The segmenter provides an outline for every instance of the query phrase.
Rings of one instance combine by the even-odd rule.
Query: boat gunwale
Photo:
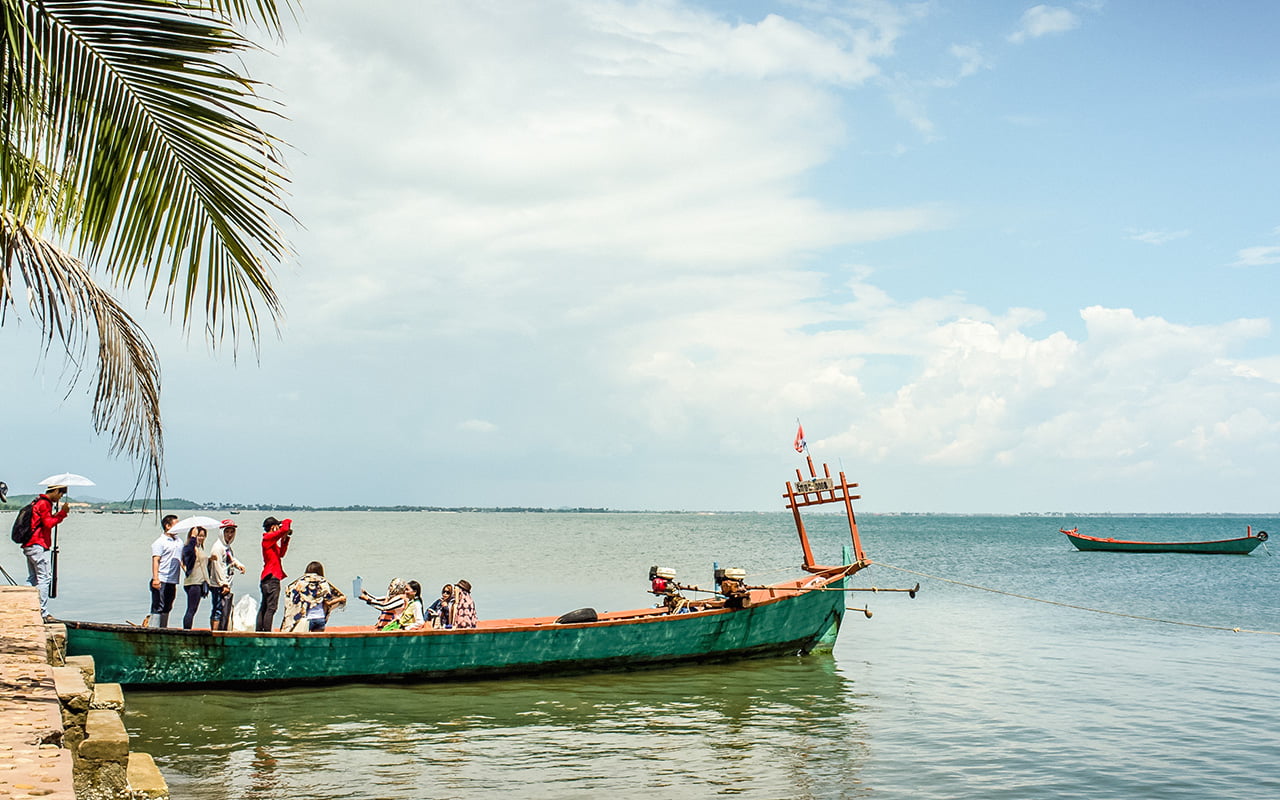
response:
[[[427,628],[412,630],[381,631],[370,627],[336,627],[317,632],[303,631],[215,631],[205,628],[196,629],[145,627],[136,625],[75,620],[59,620],[62,625],[82,630],[94,630],[119,634],[158,634],[164,636],[192,636],[233,639],[256,638],[280,639],[284,638],[325,639],[408,636],[408,637],[465,635],[608,627],[678,621],[684,619],[700,619],[741,610],[724,606],[699,609],[679,614],[671,614],[660,607],[654,607],[605,612],[606,616],[594,621],[557,623],[553,616],[482,620],[476,628],[439,629]],[[841,580],[870,565],[868,561],[837,567],[823,567],[817,574],[753,589],[751,607],[767,606],[798,597],[810,591],[821,590],[831,583]],[[770,595],[756,602],[756,594]]]

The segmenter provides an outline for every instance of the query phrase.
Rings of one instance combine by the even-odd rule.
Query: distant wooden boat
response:
[[[332,628],[320,633],[247,632],[145,628],[131,625],[67,621],[67,653],[93,655],[98,680],[131,685],[228,685],[419,679],[473,679],[604,670],[620,670],[804,653],[833,646],[846,608],[847,579],[872,563],[863,554],[851,501],[857,499],[843,473],[818,477],[809,459],[810,479],[786,482],[787,509],[792,510],[802,549],[804,577],[763,586],[745,586],[749,594],[734,601],[706,589],[713,599],[693,602],[689,613],[671,613],[661,607],[604,613],[592,620],[567,622],[553,617],[481,621],[476,629],[380,632],[367,628]],[[828,503],[844,504],[852,540],[839,566],[820,566],[814,559],[799,509]]]
[[[1065,534],[1077,549],[1083,551],[1094,551],[1207,554],[1232,554],[1247,555],[1268,538],[1268,534],[1264,530],[1255,535],[1249,526],[1246,537],[1222,540],[1191,542],[1134,541],[1095,537],[1079,534],[1077,528],[1059,530]]]

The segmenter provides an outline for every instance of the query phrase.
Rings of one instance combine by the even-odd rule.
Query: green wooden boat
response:
[[[832,647],[844,616],[848,578],[871,563],[863,554],[851,502],[855,498],[844,475],[817,477],[809,459],[810,480],[787,481],[785,497],[794,516],[804,555],[804,577],[766,586],[748,586],[745,601],[731,603],[721,596],[694,602],[690,613],[670,613],[663,607],[600,614],[595,621],[562,623],[551,617],[481,621],[476,629],[380,632],[367,628],[333,628],[321,633],[264,633],[166,629],[88,622],[67,621],[67,655],[93,655],[98,680],[129,685],[238,685],[410,679],[479,679],[521,675],[646,668],[757,657],[801,654]],[[819,566],[813,559],[800,508],[829,503],[844,503],[852,541],[846,548],[843,566]]]
[[[1268,538],[1268,534],[1264,530],[1255,535],[1249,526],[1245,537],[1223,540],[1191,542],[1132,541],[1088,536],[1078,533],[1078,529],[1060,529],[1079,551],[1102,551],[1158,553],[1217,554],[1230,554],[1247,555]]]

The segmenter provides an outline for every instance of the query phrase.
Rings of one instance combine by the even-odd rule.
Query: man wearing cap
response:
[[[287,551],[292,533],[291,526],[291,519],[279,520],[273,517],[267,517],[263,524],[264,532],[262,540],[262,547],[264,566],[260,582],[262,600],[255,629],[260,632],[266,632],[271,630],[278,603],[280,590],[280,582],[286,575],[282,567],[282,559]]]
[[[233,520],[225,519],[219,525],[220,534],[210,549],[208,573],[209,577],[212,605],[210,624],[211,630],[227,630],[233,602],[232,583],[234,571],[238,569],[242,573],[246,573],[246,567],[235,558],[232,547],[237,531],[237,525]]]
[[[53,528],[65,519],[69,509],[64,500],[61,509],[55,511],[56,504],[65,497],[67,489],[66,485],[51,485],[33,502],[31,516],[32,533],[22,549],[28,564],[28,584],[38,589],[42,617],[49,621],[48,603],[51,580],[50,552]]]

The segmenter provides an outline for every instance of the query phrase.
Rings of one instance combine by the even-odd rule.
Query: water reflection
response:
[[[255,693],[130,693],[127,723],[139,746],[154,753],[176,796],[213,799],[301,797],[465,798],[518,789],[521,797],[558,797],[609,794],[614,797],[650,797],[655,789],[695,796],[738,794],[754,797],[857,797],[859,776],[866,759],[859,697],[830,657],[816,656],[637,673],[482,683],[304,688]]]

